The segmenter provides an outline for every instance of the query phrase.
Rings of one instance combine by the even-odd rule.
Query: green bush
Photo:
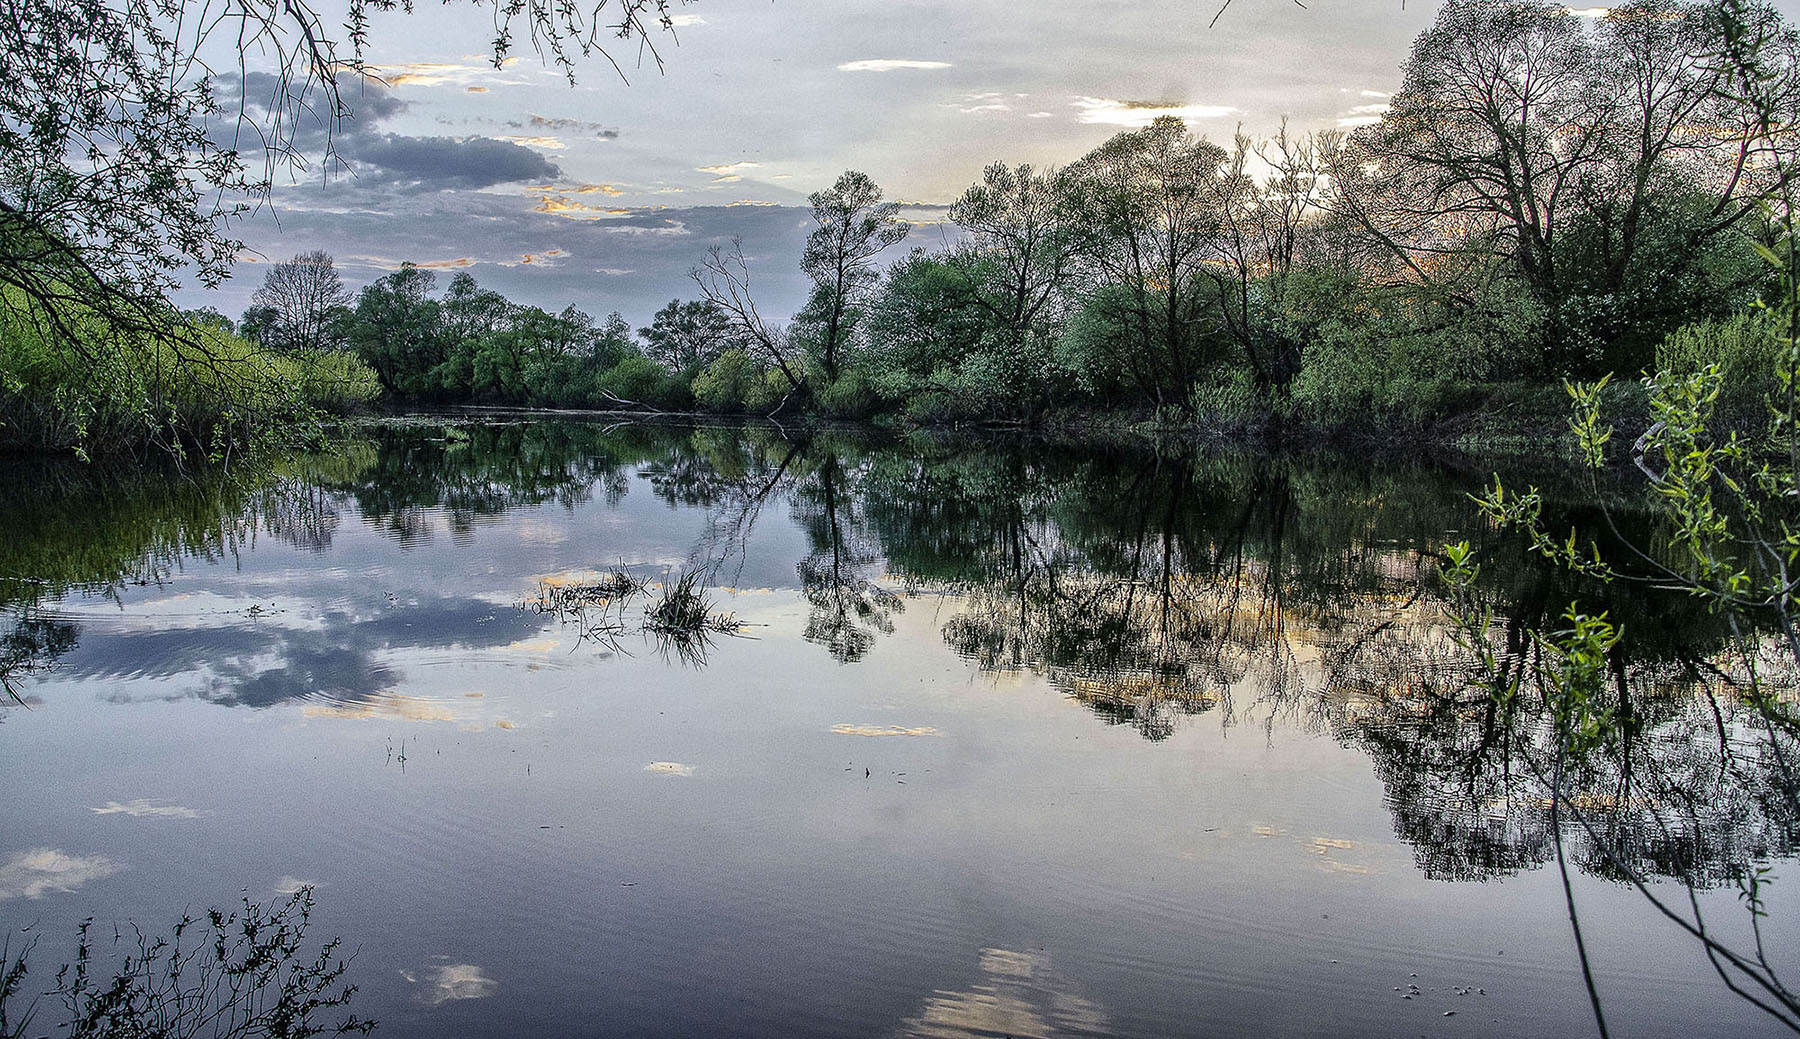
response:
[[[680,402],[689,395],[687,384],[641,354],[625,358],[602,374],[596,382],[603,400],[596,402],[602,406],[616,405],[621,402],[641,404],[659,408]]]
[[[1717,411],[1721,416],[1736,422],[1754,421],[1762,416],[1765,400],[1778,384],[1776,374],[1782,347],[1766,315],[1748,311],[1723,320],[1705,320],[1684,325],[1668,335],[1656,348],[1655,363],[1657,370],[1684,376],[1697,374],[1710,364],[1718,366],[1721,382]]]
[[[835,382],[830,383],[817,393],[815,400],[820,410],[829,417],[843,419],[858,419],[867,417],[875,411],[880,402],[869,374],[866,370],[858,368],[844,371]]]
[[[158,335],[115,330],[85,311],[58,313],[58,321],[16,298],[0,311],[0,447],[51,453],[71,451],[81,457],[129,452],[147,445],[222,455],[309,439],[316,431],[315,408],[346,409],[374,398],[375,375],[363,362],[347,355],[300,356],[271,354],[211,323],[173,324]]]
[[[1252,374],[1248,369],[1219,367],[1212,370],[1192,390],[1190,403],[1195,417],[1202,421],[1234,425],[1251,421],[1265,412],[1263,402],[1256,390]]]
[[[744,409],[746,400],[762,376],[745,350],[734,348],[724,352],[696,376],[692,384],[692,392],[697,403],[705,410],[724,413],[738,412]]]
[[[746,411],[757,414],[767,414],[779,407],[789,398],[791,387],[785,375],[778,369],[773,368],[763,372],[760,377],[751,382],[745,394],[744,405]]]
[[[381,389],[374,370],[354,354],[341,351],[331,351],[284,355],[273,358],[276,370],[298,387],[301,396],[307,403],[324,410],[341,413],[367,405],[380,395]]]
[[[1307,347],[1299,373],[1289,387],[1289,404],[1295,417],[1330,424],[1352,424],[1374,420],[1393,420],[1418,423],[1442,417],[1470,401],[1474,386],[1437,352],[1435,337],[1402,334],[1389,337],[1329,320],[1318,331],[1318,338]]]

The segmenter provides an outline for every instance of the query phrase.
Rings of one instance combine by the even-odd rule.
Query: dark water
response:
[[[5,476],[0,669],[25,702],[0,716],[0,929],[37,933],[33,981],[46,986],[82,918],[162,928],[189,910],[315,886],[315,930],[354,947],[355,1008],[392,1036],[1590,1035],[1542,777],[1543,723],[1496,716],[1467,686],[1468,670],[1443,620],[1442,546],[1466,538],[1481,547],[1480,593],[1508,638],[1552,626],[1573,597],[1608,606],[1626,633],[1615,663],[1635,697],[1625,760],[1571,778],[1587,824],[1561,820],[1571,882],[1614,1035],[1764,1035],[1780,1026],[1723,987],[1699,949],[1625,880],[1627,868],[1730,942],[1749,940],[1736,882],[1760,864],[1775,868],[1763,928],[1772,959],[1797,972],[1793,794],[1728,696],[1702,696],[1726,628],[1692,601],[1577,586],[1486,529],[1467,500],[1470,478],[1392,461],[1034,448],[998,442],[874,444],[843,435],[501,422],[374,428],[267,477],[173,479],[26,469]],[[696,573],[740,631],[674,641],[644,627],[659,590],[573,612],[563,597],[619,567],[653,584]],[[1622,488],[1615,511],[1633,534],[1637,492]]]

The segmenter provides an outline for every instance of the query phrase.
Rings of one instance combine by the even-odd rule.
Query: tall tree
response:
[[[434,272],[409,263],[364,288],[358,298],[350,335],[352,347],[375,371],[385,391],[400,396],[432,395],[437,389],[436,370],[447,357],[447,338],[441,326],[440,302],[430,297],[437,283]]]
[[[734,238],[729,251],[717,245],[710,248],[705,258],[689,272],[705,300],[723,312],[748,353],[781,372],[789,387],[783,402],[807,385],[804,364],[791,348],[784,328],[763,316],[755,301],[749,264],[743,252],[741,240]]]
[[[1317,141],[1313,136],[1292,137],[1284,121],[1276,136],[1258,142],[1239,132],[1231,158],[1222,172],[1224,200],[1217,261],[1203,268],[1218,287],[1219,311],[1225,331],[1238,344],[1258,386],[1283,385],[1298,372],[1304,343],[1277,331],[1265,310],[1280,301],[1321,204],[1326,181],[1318,174]],[[1251,173],[1253,164],[1259,164],[1268,171],[1260,182]]]
[[[1083,236],[1082,266],[1102,322],[1115,327],[1115,333],[1093,338],[1142,391],[1158,403],[1183,404],[1204,362],[1207,342],[1220,325],[1205,265],[1216,258],[1227,185],[1221,172],[1228,154],[1203,137],[1195,138],[1180,119],[1164,115],[1143,129],[1119,134],[1069,168],[1070,187],[1065,204]]]
[[[967,233],[972,250],[986,262],[979,268],[990,276],[971,283],[972,297],[989,318],[1017,337],[1033,327],[1058,302],[1084,239],[1077,222],[1068,219],[1068,208],[1062,204],[1068,186],[1064,177],[1054,171],[1037,171],[1027,163],[1011,169],[1003,163],[993,163],[984,170],[982,183],[971,186],[950,209],[949,218]]]
[[[864,173],[846,170],[831,188],[809,196],[815,228],[808,239],[800,267],[815,283],[814,303],[808,308],[816,311],[819,328],[818,353],[825,378],[833,382],[837,377],[849,327],[849,310],[860,304],[879,277],[873,261],[880,252],[904,239],[912,226],[897,217],[898,203],[883,203],[881,189]]]
[[[338,277],[331,255],[315,249],[272,266],[251,299],[251,310],[258,316],[258,342],[266,348],[289,352],[330,350],[343,344],[343,316],[353,298]]]

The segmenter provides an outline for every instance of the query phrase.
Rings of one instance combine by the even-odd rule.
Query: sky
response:
[[[265,209],[232,229],[246,244],[233,278],[217,291],[183,290],[177,302],[239,315],[270,264],[314,248],[329,252],[352,290],[409,261],[449,274],[461,269],[514,300],[558,311],[571,304],[599,318],[615,310],[640,327],[669,299],[697,295],[687,273],[713,247],[741,237],[759,299],[769,314],[788,315],[805,300],[798,258],[811,221],[806,199],[849,168],[868,173],[917,225],[892,255],[947,242],[946,207],[994,161],[1064,166],[1118,133],[1172,113],[1215,141],[1274,133],[1284,118],[1299,132],[1373,122],[1400,81],[1400,63],[1442,5],[1422,0],[1234,0],[1213,26],[1213,0],[696,0],[675,5],[674,32],[656,34],[662,70],[627,46],[613,49],[625,79],[598,57],[579,66],[575,86],[527,47],[497,70],[485,50],[495,31],[490,8],[434,5],[375,15],[368,58],[384,81],[348,85],[343,95],[354,111],[334,140],[346,168],[281,176]]]

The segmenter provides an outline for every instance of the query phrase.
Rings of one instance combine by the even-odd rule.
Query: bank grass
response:
[[[230,332],[173,314],[156,330],[121,330],[90,312],[64,310],[54,314],[12,296],[0,297],[0,452],[74,455],[82,459],[143,453],[156,448],[179,456],[233,457],[260,447],[295,444],[314,438],[321,413],[348,411],[372,401],[380,391],[373,372],[359,359],[342,353],[282,354],[264,350]]]

